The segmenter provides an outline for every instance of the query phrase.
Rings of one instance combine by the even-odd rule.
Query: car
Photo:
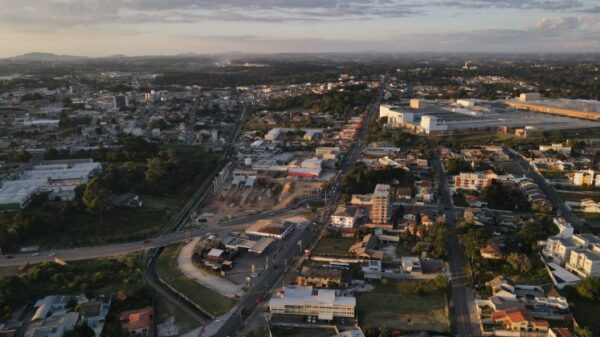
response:
[[[152,242],[152,240],[151,239],[147,239],[142,242],[145,244],[147,244]]]
[[[15,257],[12,255],[6,255],[6,259],[11,259]]]
[[[39,253],[37,252],[33,253],[30,255],[33,257],[39,256]]]

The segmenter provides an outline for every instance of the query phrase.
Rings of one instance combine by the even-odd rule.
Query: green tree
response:
[[[589,277],[584,279],[575,287],[577,293],[580,297],[589,301],[600,302],[600,278],[596,277]]]
[[[524,273],[530,272],[533,267],[532,261],[530,259],[527,255],[520,253],[512,253],[508,255],[507,260],[508,264],[514,269],[512,270],[518,271]]]
[[[100,177],[95,177],[89,181],[86,185],[82,199],[84,204],[89,212],[101,215],[110,209],[110,205],[107,200],[108,197],[111,193],[110,189],[107,188],[103,182]]]

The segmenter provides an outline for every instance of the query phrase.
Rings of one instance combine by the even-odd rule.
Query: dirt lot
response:
[[[206,223],[209,226],[217,225],[221,220],[235,218],[249,215],[270,210],[280,209],[285,207],[294,200],[303,196],[314,195],[316,189],[321,187],[321,182],[298,181],[287,178],[282,178],[270,183],[269,186],[260,186],[257,184],[251,188],[236,188],[228,185],[224,187],[220,194],[210,196],[206,203],[200,206],[197,212],[198,214],[207,213],[212,214]]]

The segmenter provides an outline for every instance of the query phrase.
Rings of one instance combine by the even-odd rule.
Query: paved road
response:
[[[529,163],[521,154],[510,148],[506,149],[513,155],[513,159],[523,170],[528,178],[532,179],[540,188],[547,198],[562,217],[576,229],[580,229],[582,225],[581,221],[573,214],[571,210],[567,207],[553,187],[547,182],[545,178],[532,168]]]
[[[207,227],[197,228],[181,231],[166,233],[154,238],[142,241],[138,241],[119,244],[55,250],[38,252],[34,254],[20,254],[6,255],[0,259],[0,267],[15,267],[22,266],[27,263],[51,262],[56,258],[67,262],[72,261],[100,258],[112,257],[124,255],[134,252],[148,250],[163,247],[211,232],[217,233],[235,231],[243,229],[250,223],[262,219],[274,218],[286,215],[290,215],[303,211],[299,208],[308,203],[318,200],[319,198],[311,197],[300,200],[290,208],[276,210],[230,220],[222,222],[218,228],[212,227]],[[12,258],[7,258],[7,256],[12,256]]]
[[[273,265],[278,267],[268,269],[260,275],[255,284],[239,302],[236,307],[238,310],[238,314],[230,316],[223,322],[219,331],[213,336],[231,336],[241,328],[248,317],[252,316],[258,305],[257,301],[265,300],[269,296],[272,289],[278,286],[277,282],[282,278],[283,272],[283,262],[286,260],[288,265],[293,265],[294,259],[300,257],[306,247],[317,240],[320,234],[320,229],[326,224],[323,222],[305,230],[298,230],[294,232],[291,237],[286,238],[287,243],[280,254],[276,258]],[[330,212],[334,209],[339,198],[339,180],[354,164],[357,160],[364,146],[369,126],[379,108],[381,102],[383,97],[383,88],[386,87],[382,84],[375,101],[370,106],[367,115],[355,141],[351,146],[345,158],[341,168],[341,174],[337,175],[334,183],[331,189],[327,191],[329,197],[327,206]],[[386,83],[384,78],[382,83]]]
[[[465,337],[480,336],[481,334],[478,324],[472,320],[469,310],[471,297],[467,295],[467,280],[464,271],[465,265],[464,256],[459,243],[456,227],[456,216],[457,212],[453,206],[450,193],[448,187],[446,172],[440,159],[437,156],[432,162],[433,166],[436,171],[439,178],[439,190],[440,206],[442,206],[448,224],[449,234],[447,240],[448,257],[450,266],[452,293],[455,319],[458,336]]]

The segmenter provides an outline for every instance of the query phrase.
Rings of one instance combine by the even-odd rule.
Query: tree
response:
[[[88,324],[84,322],[83,324],[76,326],[73,330],[65,332],[63,336],[66,337],[94,337],[95,333],[93,329],[87,325]]]
[[[515,271],[519,271],[525,273],[530,272],[533,267],[532,262],[527,255],[519,253],[512,253],[507,256],[507,261]]]
[[[145,179],[150,183],[156,183],[167,174],[167,165],[165,161],[160,158],[156,157],[149,160],[148,159],[147,168],[145,172]]]
[[[112,192],[107,188],[103,182],[100,177],[95,177],[89,181],[86,185],[82,199],[88,211],[92,213],[102,215],[106,211],[110,209],[110,205],[107,199]]]
[[[596,277],[589,277],[584,279],[575,287],[577,293],[580,297],[589,301],[600,302],[600,278]]]

